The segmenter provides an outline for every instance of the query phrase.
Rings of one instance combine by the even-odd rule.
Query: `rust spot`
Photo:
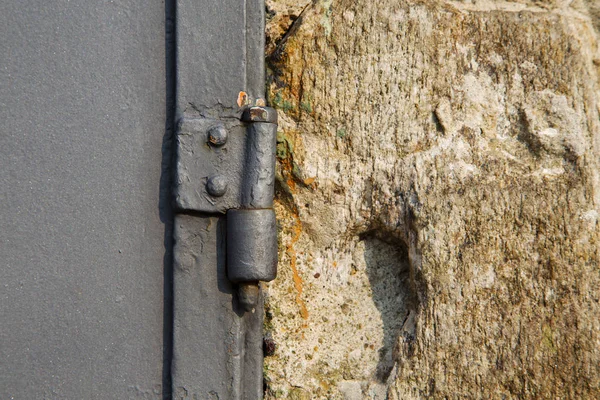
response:
[[[267,111],[261,108],[251,108],[250,111],[250,116],[251,120],[266,120],[268,116]]]
[[[297,254],[294,248],[295,243],[299,241],[302,231],[302,224],[298,214],[297,206],[295,204],[287,208],[294,220],[293,224],[291,228],[292,237],[289,243],[286,247],[286,253],[290,260],[290,264],[293,274],[294,288],[296,291],[296,302],[299,307],[300,314],[303,319],[308,320],[309,314],[306,305],[302,299],[303,285],[303,281],[298,272],[297,267]],[[283,179],[291,195],[295,194],[296,190],[296,178],[293,172],[294,168],[293,153],[292,147],[288,143],[287,153],[282,157],[278,157],[281,169]],[[306,322],[302,327],[307,327]],[[298,183],[303,183],[299,179]]]
[[[246,92],[242,91],[240,91],[238,95],[237,103],[240,108],[248,104],[248,96]]]
[[[316,179],[316,177],[310,177],[303,180],[304,184],[308,186],[312,184]]]
[[[292,193],[295,193],[296,185],[294,179],[290,178],[289,178],[286,183],[287,183],[289,188]]]

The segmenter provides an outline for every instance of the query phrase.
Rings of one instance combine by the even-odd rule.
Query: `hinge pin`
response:
[[[259,298],[259,289],[258,282],[243,282],[238,284],[238,298],[240,306],[246,311],[253,312],[258,302]]]

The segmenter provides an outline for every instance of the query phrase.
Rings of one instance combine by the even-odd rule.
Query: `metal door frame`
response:
[[[200,212],[196,209],[180,207],[174,216],[173,231],[172,356],[171,362],[172,396],[177,399],[258,399],[263,397],[263,312],[262,295],[253,311],[245,311],[240,305],[235,285],[228,280],[226,269],[226,216],[219,212]],[[265,6],[263,0],[173,0],[167,8],[167,33],[174,31],[169,19],[175,14],[175,34],[168,69],[168,78],[172,82],[174,105],[173,118],[167,122],[175,133],[172,148],[177,147],[182,124],[191,119],[200,120],[207,119],[223,121],[227,124],[240,120],[248,105],[264,105],[265,90],[264,37]],[[175,186],[181,177],[174,175]],[[192,180],[201,178],[190,176]]]

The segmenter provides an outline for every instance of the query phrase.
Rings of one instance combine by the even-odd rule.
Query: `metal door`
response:
[[[0,2],[0,276],[0,399],[102,399],[161,398],[168,379],[170,316],[168,270],[170,230],[164,153],[166,110],[165,5],[161,2],[134,0],[28,0]]]

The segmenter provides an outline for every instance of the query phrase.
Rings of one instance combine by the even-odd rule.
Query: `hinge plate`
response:
[[[176,172],[174,194],[176,207],[180,210],[195,211],[213,213],[224,213],[229,209],[239,208],[241,200],[241,192],[244,167],[246,143],[246,124],[237,119],[183,118],[179,124],[176,141]],[[227,133],[226,143],[218,147],[209,142],[209,132],[222,126]],[[207,188],[209,179],[219,179],[221,184],[226,183],[225,193],[220,196],[212,195]]]

